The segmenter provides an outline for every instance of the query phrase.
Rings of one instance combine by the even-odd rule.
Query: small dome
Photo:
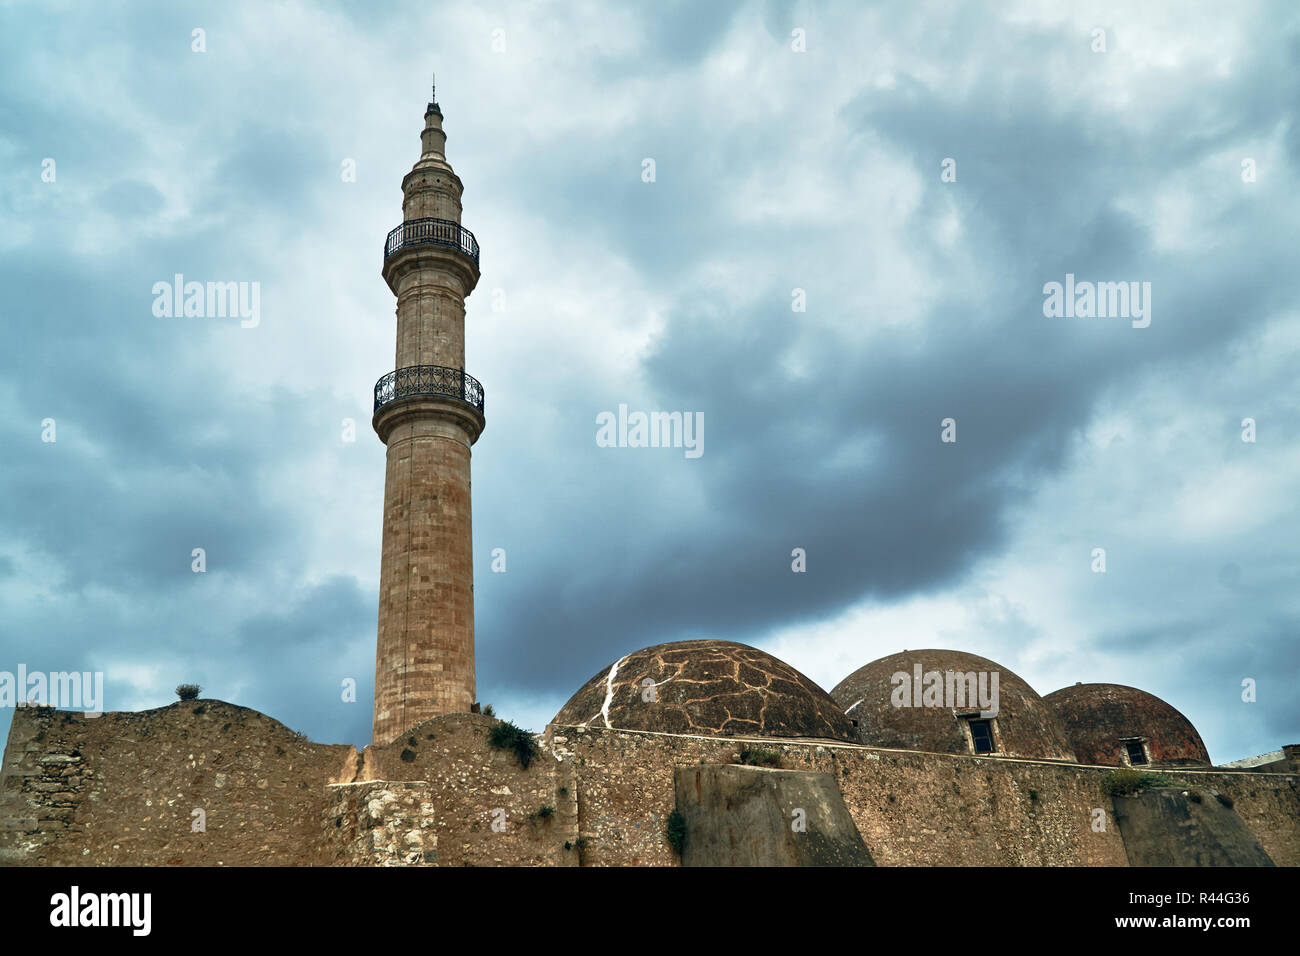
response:
[[[1149,764],[1172,766],[1209,766],[1210,759],[1199,733],[1185,716],[1160,698],[1134,687],[1112,684],[1090,683],[1064,687],[1043,698],[1055,711],[1080,761],[1084,763],[1123,766]]]
[[[870,746],[959,754],[983,753],[1019,757],[1074,761],[1074,753],[1054,713],[1032,687],[1008,669],[977,655],[947,649],[926,649],[898,653],[867,664],[843,679],[830,693],[855,724],[859,741]],[[996,709],[992,697],[996,686]]]
[[[631,653],[591,678],[562,708],[552,722],[557,724],[715,736],[800,737],[854,741],[853,726],[822,688],[783,661],[748,645],[716,640],[693,640],[657,645]]]

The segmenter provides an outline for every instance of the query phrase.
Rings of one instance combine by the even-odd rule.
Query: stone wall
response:
[[[556,754],[575,764],[579,780],[580,829],[588,841],[582,862],[597,865],[671,865],[677,861],[662,836],[673,807],[672,784],[675,767],[701,763],[736,763],[745,747],[778,753],[784,768],[834,772],[853,820],[877,865],[1125,866],[1127,858],[1110,797],[1103,794],[1101,784],[1114,768],[1041,761],[900,751],[821,741],[686,737],[594,728],[552,727],[548,730]],[[1169,770],[1174,779],[1216,789],[1231,799],[1235,810],[1277,865],[1300,866],[1300,776],[1243,772]]]
[[[576,786],[565,765],[559,764],[550,753],[540,753],[526,770],[512,751],[494,749],[487,739],[496,719],[477,714],[450,714],[425,721],[391,744],[366,748],[359,780],[422,781],[428,784],[435,808],[439,866],[539,865],[579,865]]]
[[[1243,820],[1231,807],[1231,801],[1210,789],[1173,786],[1151,789],[1132,796],[1115,796],[1114,802],[1128,860],[1132,866],[1188,866],[1233,867],[1269,866],[1275,865]]]
[[[319,821],[328,796],[326,785],[342,776],[351,777],[358,758],[352,746],[311,744],[277,721],[255,711],[215,700],[198,700],[142,712],[107,713],[97,718],[45,708],[20,708],[15,711],[0,776],[0,862],[71,865],[298,865],[327,862],[320,854]],[[193,832],[195,808],[204,811],[206,832]]]
[[[678,765],[736,762],[741,745],[728,738],[699,738],[552,725],[547,732],[549,747],[562,764],[567,764],[579,780],[577,808],[579,834],[583,844],[582,865],[677,865],[678,860],[664,838],[668,816],[675,807],[674,772]]]
[[[1105,769],[1046,762],[897,751],[826,742],[680,737],[624,731],[551,727],[555,750],[578,766],[580,829],[589,842],[583,863],[598,865],[644,864],[673,865],[676,861],[663,836],[668,814],[674,809],[673,778],[677,765],[736,763],[743,748],[759,748],[779,754],[782,768],[831,772],[838,781],[851,815],[876,865],[1127,865],[1110,801],[1099,789]],[[1094,810],[1101,808],[1106,829],[1093,830]]]
[[[1032,760],[924,753],[814,740],[715,738],[558,726],[548,728],[538,755],[526,769],[514,752],[490,746],[491,716],[456,714],[432,718],[390,744],[365,748],[312,744],[262,713],[209,699],[95,718],[43,708],[21,708],[15,713],[0,775],[0,862],[34,865],[678,865],[665,837],[678,767],[736,764],[746,748],[770,751],[783,769],[829,773],[837,782],[848,812],[876,865],[1127,865],[1125,848],[1102,782],[1111,768]],[[1171,777],[1222,793],[1277,865],[1300,865],[1300,775],[1178,769]],[[206,833],[191,830],[194,808],[206,811]]]
[[[844,803],[838,783],[832,774],[732,764],[685,766],[675,770],[676,799],[682,866],[815,866],[820,867],[875,866]]]
[[[437,865],[437,837],[432,793],[429,786],[422,782],[394,783],[381,781],[329,785],[330,802],[323,815],[321,838],[332,863],[344,866],[412,866]]]
[[[1300,775],[1293,774],[1251,772],[1197,771],[1181,769],[1166,772],[1171,778],[1215,790],[1229,798],[1234,809],[1277,866],[1300,866]]]

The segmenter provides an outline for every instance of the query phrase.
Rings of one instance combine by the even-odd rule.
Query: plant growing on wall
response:
[[[758,766],[781,767],[781,757],[778,752],[770,750],[749,748],[741,749],[739,757],[741,764]]]
[[[1106,774],[1101,783],[1101,790],[1111,796],[1122,796],[1135,794],[1143,790],[1154,787],[1179,785],[1177,781],[1163,774],[1139,771],[1129,768],[1122,768]]]
[[[491,746],[497,749],[513,750],[522,768],[527,769],[539,752],[538,746],[530,733],[509,721],[502,720],[492,727],[488,738]]]
[[[534,825],[547,821],[555,814],[555,808],[548,805],[544,805],[537,810],[529,812],[527,815],[528,822]]]

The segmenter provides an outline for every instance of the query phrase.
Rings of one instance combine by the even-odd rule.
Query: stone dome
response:
[[[992,661],[973,654],[943,649],[908,650],[876,660],[856,670],[833,688],[830,694],[855,724],[858,741],[871,746],[957,754],[988,753],[994,755],[1074,761],[1075,755],[1051,707],[1019,676]],[[996,679],[997,708],[981,709],[981,701],[992,705]]]
[[[715,640],[692,640],[657,645],[633,652],[595,675],[577,691],[553,719],[556,724],[716,736],[802,737],[855,741],[852,725],[829,695],[809,678],[782,661],[758,649],[739,643]]]
[[[1080,683],[1049,693],[1044,699],[1055,711],[1080,761],[1084,763],[1122,766],[1148,764],[1171,766],[1209,766],[1210,759],[1199,733],[1184,715],[1160,698],[1136,688],[1118,684]]]

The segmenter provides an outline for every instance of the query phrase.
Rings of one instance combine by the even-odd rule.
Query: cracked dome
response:
[[[822,688],[783,661],[748,645],[716,640],[693,640],[657,645],[631,653],[593,676],[562,708],[552,722],[558,724],[714,736],[802,737],[854,741],[852,724]]]
[[[986,753],[993,755],[1075,761],[1074,752],[1054,710],[1029,684],[1008,669],[986,658],[953,649],[908,650],[868,663],[842,680],[829,693],[855,724],[859,742],[870,746],[958,754]],[[979,702],[968,699],[967,690],[973,687],[978,695],[981,684],[990,703],[994,674],[997,678],[997,714],[982,713]],[[894,705],[903,682],[894,678],[899,674],[908,675],[907,690],[911,691],[919,668],[921,689],[901,706]],[[943,688],[937,699],[927,699],[923,694],[930,674],[938,673]],[[954,679],[949,693],[947,674],[968,676],[966,682]],[[962,697],[956,695],[960,682]]]
[[[1081,762],[1106,765],[1139,765],[1143,763],[1171,766],[1206,766],[1212,763],[1199,733],[1183,714],[1160,698],[1136,688],[1118,684],[1080,683],[1051,692],[1043,700],[1055,710]]]

